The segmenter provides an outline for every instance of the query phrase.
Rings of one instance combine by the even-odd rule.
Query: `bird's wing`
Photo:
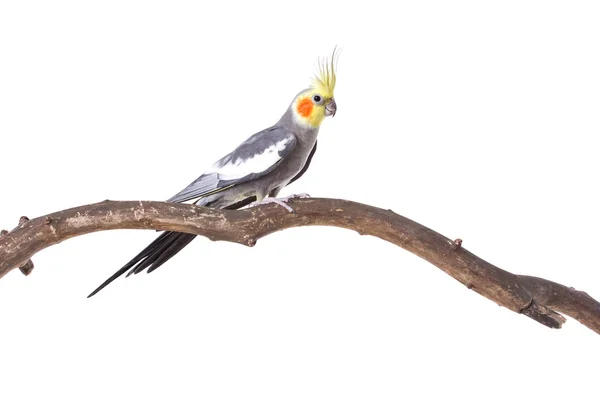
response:
[[[295,147],[297,140],[294,134],[279,127],[272,127],[257,133],[245,141],[232,152],[215,163],[202,175],[177,194],[167,201],[172,202],[185,202],[214,194],[239,184],[262,177],[275,169],[279,164]]]

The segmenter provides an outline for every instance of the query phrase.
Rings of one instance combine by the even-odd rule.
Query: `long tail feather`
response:
[[[177,232],[166,231],[159,236],[143,250],[91,293],[88,298],[93,296],[123,274],[128,272],[126,276],[138,273],[148,268],[148,274],[162,265],[174,256],[192,241],[197,235]],[[253,202],[257,199],[253,196],[224,208],[232,210],[241,208]]]
[[[160,255],[149,267],[147,272],[149,273],[155,270],[175,255],[192,241],[197,236],[192,234],[181,234],[174,242],[172,245],[163,252]]]
[[[89,295],[87,297],[89,298],[93,296],[117,278],[122,275],[141,261],[145,259],[149,256],[166,241],[168,240],[173,232],[164,232],[159,236],[143,250],[137,255],[114,274],[104,282]]]
[[[161,243],[157,243],[156,247],[152,251],[146,258],[142,260],[133,267],[126,276],[130,276],[132,274],[137,274],[145,269],[150,265],[166,250],[176,241],[179,236],[178,232],[167,232],[164,239]]]

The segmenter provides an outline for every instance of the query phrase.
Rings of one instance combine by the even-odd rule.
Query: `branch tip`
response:
[[[29,218],[25,216],[21,216],[19,220],[19,225],[22,225],[31,220]]]

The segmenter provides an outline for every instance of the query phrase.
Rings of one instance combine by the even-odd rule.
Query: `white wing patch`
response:
[[[245,160],[239,158],[233,162],[231,160],[220,166],[218,162],[214,164],[204,174],[217,173],[220,180],[236,180],[251,174],[255,174],[260,173],[270,168],[282,159],[279,152],[285,149],[287,145],[293,139],[286,138],[268,147],[261,153],[255,155]]]

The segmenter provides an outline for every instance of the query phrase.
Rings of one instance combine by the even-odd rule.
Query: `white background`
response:
[[[318,152],[308,173],[282,195],[305,191],[317,197],[344,198],[392,209],[451,238],[461,237],[467,249],[510,272],[539,276],[581,289],[600,299],[598,152],[600,92],[600,15],[597,2],[530,1],[365,3],[308,0],[290,3],[230,2],[54,2],[2,1],[0,9],[0,227],[11,229],[22,214],[30,217],[106,199],[166,199],[193,180],[206,167],[251,134],[276,122],[296,93],[308,85],[318,57],[329,55],[336,44],[342,47],[336,93],[339,115],[322,123]],[[218,399],[259,399],[526,398],[597,398],[599,336],[572,319],[560,330],[552,330],[498,306],[476,294],[417,257],[387,243],[334,228],[300,228],[266,237],[253,248],[198,239],[157,272],[119,280],[91,300],[85,296],[157,235],[150,231],[111,231],[73,239],[35,255],[36,270],[27,279],[16,270],[0,280],[0,397],[4,399],[195,398]]]

